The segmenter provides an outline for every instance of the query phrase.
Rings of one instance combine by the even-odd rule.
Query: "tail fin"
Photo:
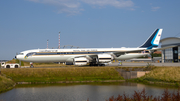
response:
[[[158,47],[161,36],[162,32],[163,29],[156,29],[152,35],[143,43],[144,44],[140,46],[140,48],[144,48],[151,49],[154,47]]]

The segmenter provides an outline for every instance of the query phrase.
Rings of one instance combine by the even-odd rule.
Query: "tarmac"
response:
[[[121,66],[118,62],[114,62],[116,63],[112,63],[105,66],[107,67],[110,66],[114,66],[129,67],[145,67],[149,65],[151,65],[161,67],[180,67],[180,63],[158,63],[144,62],[122,62],[122,64]],[[63,66],[61,67],[33,67],[36,68],[63,68]],[[20,68],[31,68],[28,66],[23,66]]]
[[[180,63],[151,63],[147,62],[139,63],[141,62],[136,63],[130,62],[122,62],[122,65],[118,64],[120,63],[113,63],[108,65],[111,66],[116,66],[129,67],[136,67],[147,66],[149,63],[149,65],[160,66],[174,67],[180,67]]]

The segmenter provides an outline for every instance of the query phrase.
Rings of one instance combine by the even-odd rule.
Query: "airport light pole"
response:
[[[60,31],[59,34],[59,47],[58,47],[60,50]]]
[[[1,63],[0,65],[0,76],[1,74]]]
[[[59,34],[59,44],[58,49],[60,49],[60,31]],[[60,62],[59,63],[60,65]]]
[[[48,48],[48,41],[50,40],[47,40],[47,50]]]

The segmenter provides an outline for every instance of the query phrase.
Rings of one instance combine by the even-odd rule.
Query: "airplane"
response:
[[[105,65],[105,64],[113,61],[114,60],[124,60],[141,57],[144,56],[149,55],[151,50],[156,50],[159,44],[163,29],[156,29],[144,43],[140,46],[136,48],[123,48],[125,47],[119,48],[90,48],[72,49],[38,49],[28,50],[21,52],[17,55],[14,57],[17,58],[19,60],[33,63],[34,62],[58,62],[73,63],[71,64],[76,65],[80,66],[84,65],[97,66],[95,65],[101,66]]]

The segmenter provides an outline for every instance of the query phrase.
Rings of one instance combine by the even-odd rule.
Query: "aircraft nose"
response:
[[[18,55],[17,56],[16,54],[15,59],[18,59]]]
[[[20,56],[16,55],[15,57],[16,59],[20,59]]]

